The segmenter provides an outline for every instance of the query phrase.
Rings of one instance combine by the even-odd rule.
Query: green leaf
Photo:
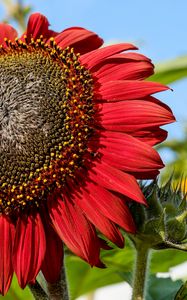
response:
[[[151,271],[154,274],[160,272],[168,272],[170,268],[182,263],[186,261],[187,259],[187,254],[186,252],[170,249],[165,250],[153,251],[150,265]]]
[[[158,278],[155,276],[151,276],[149,280],[149,284],[147,293],[146,298],[146,300],[169,300],[173,300],[177,290],[178,290],[182,283],[182,280],[172,281],[171,278]]]
[[[184,78],[187,77],[187,56],[182,56],[172,60],[171,60],[167,62],[161,63],[157,65],[156,64],[155,74],[150,77],[149,80],[154,81],[156,81],[165,84],[169,84],[176,81]]]
[[[185,282],[181,287],[177,293],[174,299],[175,300],[187,300],[187,282]]]

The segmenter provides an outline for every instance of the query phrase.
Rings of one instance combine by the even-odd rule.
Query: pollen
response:
[[[42,35],[36,42],[33,38],[29,41],[25,35],[23,41],[17,39],[13,42],[5,39],[7,47],[0,46],[0,131],[0,213],[11,215],[17,215],[21,211],[36,209],[45,203],[47,196],[57,188],[62,187],[66,184],[68,177],[74,176],[75,171],[82,166],[84,155],[88,148],[89,139],[93,131],[94,118],[93,91],[93,83],[90,72],[79,63],[79,55],[74,53],[73,48],[62,49],[56,45],[53,37],[48,44],[44,44]]]

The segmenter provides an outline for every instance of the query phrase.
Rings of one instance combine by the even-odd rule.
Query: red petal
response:
[[[128,172],[132,175],[137,179],[146,180],[150,179],[154,179],[158,176],[160,172],[157,170],[149,170],[151,171],[141,172],[137,172],[139,171],[133,172]]]
[[[99,122],[101,123],[102,127],[108,130],[115,131],[120,131],[128,133],[132,133],[136,131],[157,126],[168,124],[174,122],[175,119],[171,111],[164,107],[156,103],[148,101],[140,100],[135,100],[131,101],[125,100],[127,101],[123,101],[112,103],[104,103],[99,107],[101,107],[99,115]]]
[[[100,231],[102,233],[110,240],[119,247],[124,247],[124,240],[122,235],[119,230],[114,223],[107,218],[106,218],[95,206],[93,210],[92,200],[89,195],[86,191],[80,190],[82,191],[78,195],[74,195],[74,201],[83,211],[92,224],[94,224]]]
[[[95,95],[96,99],[100,100],[113,101],[129,100],[134,99],[141,99],[152,94],[170,89],[168,87],[159,83],[154,82],[136,81],[132,80],[132,81],[128,80],[124,81],[120,80],[118,81],[112,81],[106,82],[99,88],[95,91]]]
[[[45,233],[46,239],[46,246],[47,244],[45,256],[42,264],[42,268],[41,269],[45,278],[48,282],[53,283],[57,282],[60,278],[62,265],[63,265],[63,244],[61,240],[57,234],[49,223],[49,220],[45,219],[44,220],[44,226],[46,234]]]
[[[111,132],[104,132],[100,138],[100,147],[99,152],[101,153],[103,161],[112,166],[127,172],[140,172],[145,174],[146,176],[146,172],[156,171],[164,166],[162,162],[158,153],[147,144],[142,142],[135,138],[129,135],[123,133]],[[92,145],[94,146],[96,141],[93,141]]]
[[[103,240],[104,239],[99,238],[100,243],[100,247],[105,250],[109,250],[114,249],[112,247],[108,245],[107,241]],[[124,238],[123,241],[123,246],[121,247],[124,247]]]
[[[1,214],[0,219],[0,293],[4,296],[7,292],[10,286],[12,279],[13,272],[12,261],[12,249],[15,231],[14,225],[13,224],[9,218]]]
[[[107,218],[109,219],[123,228],[127,231],[130,232],[135,232],[135,225],[129,210],[124,201],[123,201],[118,197],[114,195],[110,192],[101,187],[101,186],[88,182],[84,189],[86,190],[89,197],[88,199],[89,203],[93,210],[96,209]]]
[[[40,35],[43,35],[45,40],[58,34],[48,29],[49,25],[50,25],[48,19],[43,15],[39,13],[35,13],[30,16],[27,27],[27,31],[22,35],[26,34],[29,40],[31,37],[35,39],[40,38]]]
[[[132,135],[137,138],[143,142],[144,142],[152,146],[156,145],[162,142],[166,139],[168,134],[167,131],[160,128],[154,127],[156,128],[152,128],[149,130],[145,130],[134,132]]]
[[[58,34],[55,38],[56,43],[61,47],[65,49],[68,45],[69,46],[74,48],[75,52],[83,54],[96,49],[100,47],[103,43],[103,41],[98,35],[93,32],[80,27],[73,27],[65,30]]]
[[[141,191],[141,190],[134,177],[119,170],[103,162],[98,161],[94,163],[94,167],[92,167],[88,175],[90,179],[103,187],[120,193],[123,194],[131,199],[136,201],[140,203],[146,203],[146,201]]]
[[[101,62],[106,58],[117,53],[121,53],[120,52],[132,49],[137,49],[134,45],[125,43],[121,44],[112,45],[99,49],[98,49],[89,53],[85,54],[80,57],[80,62],[85,65],[86,65],[87,68],[91,69]]]
[[[16,232],[14,245],[13,256],[13,261],[14,269],[18,279],[19,284],[23,289],[27,283],[35,281],[35,279],[41,267],[42,262],[44,258],[46,247],[45,235],[42,222],[39,213],[37,213],[34,215],[25,216],[18,219],[16,228]]]
[[[156,98],[152,96],[149,96],[147,97],[143,100],[151,102],[163,107],[165,109],[172,113],[172,111],[170,107],[166,104],[162,102]],[[173,116],[174,121],[175,119],[175,117]]]
[[[139,53],[129,52],[128,53],[116,54],[111,57],[111,59],[119,59],[133,61],[146,61],[151,63],[151,59],[150,59],[147,57]]]
[[[102,67],[100,67],[98,71],[93,74],[98,78],[99,83],[102,83],[115,80],[142,80],[150,76],[154,73],[154,67],[151,63],[147,61],[133,62],[127,62],[127,60],[126,59],[119,61],[119,59],[111,59],[110,61],[105,63]]]
[[[55,229],[60,237],[70,249],[77,255],[88,262],[91,266],[95,265],[96,266],[101,266],[101,263],[99,257],[100,248],[99,241],[93,226],[89,223],[82,213],[79,208],[71,203],[69,199],[63,199],[59,198],[49,202],[49,213],[53,223]]]
[[[14,41],[14,40],[17,36],[17,32],[13,27],[8,24],[0,23],[0,44],[1,44],[5,47],[6,47],[6,43],[4,42],[4,38],[7,38],[9,40]]]
[[[93,67],[92,71],[94,74],[98,72],[99,72],[100,69],[106,66],[110,66],[114,64],[121,65],[127,63],[132,63],[136,64],[141,62],[146,63],[153,69],[154,67],[150,59],[143,55],[138,53],[128,52],[124,53],[121,53],[115,54],[111,56],[107,57],[100,61],[100,63]]]

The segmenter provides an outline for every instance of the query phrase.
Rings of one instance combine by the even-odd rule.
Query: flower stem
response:
[[[52,284],[48,283],[47,286],[49,299],[52,300],[69,300],[68,289],[67,284],[65,271],[64,266],[61,271],[61,279],[57,282]]]
[[[32,293],[35,300],[47,300],[49,299],[47,295],[38,282],[37,283],[37,280],[35,284],[28,284],[29,288]]]
[[[132,300],[144,300],[145,291],[145,287],[147,268],[149,252],[149,248],[143,246],[142,243],[136,247],[136,261],[134,270],[133,287],[133,291]]]

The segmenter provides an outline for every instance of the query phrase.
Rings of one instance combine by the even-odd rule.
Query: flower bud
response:
[[[137,231],[135,235],[130,235],[130,237],[135,244],[142,242],[147,245],[148,248],[157,249],[175,248],[182,250],[187,250],[187,246],[186,242],[187,236],[187,207],[186,196],[182,190],[182,186],[180,183],[174,189],[172,179],[171,179],[163,186],[159,188],[157,181],[154,181],[147,185],[142,186],[142,190],[147,200],[148,206],[146,207],[136,203],[131,205],[131,210],[137,227]]]

